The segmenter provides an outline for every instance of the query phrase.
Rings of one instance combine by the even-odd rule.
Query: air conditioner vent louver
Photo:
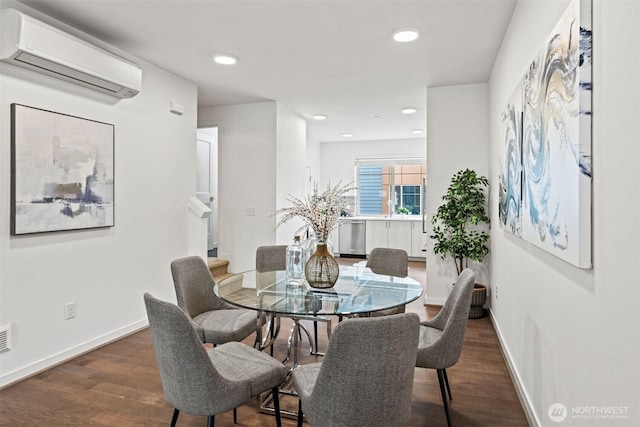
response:
[[[0,353],[8,352],[11,348],[11,324],[0,327]]]
[[[2,10],[2,28],[0,52],[0,60],[20,67],[29,69],[92,89],[119,98],[130,98],[140,93],[142,73],[140,67],[120,57],[49,25],[12,9]]]
[[[62,78],[73,80],[79,84],[88,84],[101,91],[108,91],[112,94],[117,93],[122,88],[119,86],[111,84],[103,80],[92,78],[67,67],[60,66],[56,66],[35,56],[26,53],[22,53],[15,58],[15,60],[24,64],[39,68],[44,71],[56,74]]]

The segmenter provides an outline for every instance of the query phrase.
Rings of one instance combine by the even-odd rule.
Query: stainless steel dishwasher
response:
[[[339,251],[341,257],[345,257],[366,258],[366,247],[365,243],[366,233],[366,222],[363,220],[350,220],[340,225],[339,232]]]

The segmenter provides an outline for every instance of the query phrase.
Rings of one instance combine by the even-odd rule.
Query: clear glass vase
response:
[[[300,243],[300,237],[296,235],[294,238],[294,243],[286,248],[286,279],[288,285],[297,285],[301,283],[304,275],[305,258],[303,249]]]
[[[315,251],[308,261],[305,267],[305,276],[309,285],[314,288],[330,288],[334,286],[339,276],[339,266],[337,262],[327,249],[326,243],[318,243]]]

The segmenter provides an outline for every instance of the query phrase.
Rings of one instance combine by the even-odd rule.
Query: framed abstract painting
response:
[[[591,268],[591,18],[590,1],[572,1],[530,67],[524,78],[523,145],[523,221],[522,238],[580,268]]]
[[[12,157],[11,172],[11,234],[16,235],[114,226],[114,125],[18,104],[11,104],[11,153]]]
[[[500,172],[499,217],[503,228],[542,249],[580,268],[591,268],[591,197],[592,175],[591,146],[592,36],[590,0],[572,0],[526,72],[509,100],[501,118],[504,148],[499,158]],[[519,146],[521,150],[521,165],[517,164]],[[518,191],[522,202],[518,205]]]
[[[523,104],[522,81],[514,91],[501,117],[502,132],[504,144],[498,163],[501,167],[499,174],[499,216],[501,228],[519,237],[522,235],[522,114]]]

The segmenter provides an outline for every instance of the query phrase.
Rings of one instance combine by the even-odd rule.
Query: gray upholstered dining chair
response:
[[[286,253],[287,245],[267,245],[256,248],[256,271],[259,273],[266,273],[286,270]],[[317,354],[323,354],[318,352],[318,333],[317,322],[319,321],[327,323],[327,333],[330,338],[331,332],[331,319],[327,317],[308,315],[302,315],[298,316],[290,315],[288,317],[298,320],[309,320],[313,321],[314,329],[314,334],[313,343],[310,342],[311,349],[310,353],[314,355]],[[271,332],[276,334],[279,327],[279,319],[277,324]],[[298,326],[304,330],[307,335],[308,333],[302,324]],[[273,344],[271,347],[271,353],[273,356]],[[290,336],[289,342],[292,341]],[[294,350],[289,348],[288,351]]]
[[[286,253],[287,245],[264,245],[266,246],[261,246],[256,249],[256,271],[260,273],[278,271],[286,271]]]
[[[370,268],[373,273],[378,274],[399,277],[407,277],[408,273],[408,255],[406,251],[401,249],[383,248],[373,248],[367,260],[366,267]],[[405,305],[401,306],[369,313],[371,317],[383,316],[401,313],[405,313]]]
[[[281,426],[278,395],[280,385],[286,380],[287,370],[285,366],[268,355],[242,343],[230,342],[208,349],[204,347],[184,312],[174,304],[156,299],[148,293],[144,293],[144,299],[149,321],[157,362],[166,399],[175,408],[170,426],[175,427],[180,411],[197,416],[208,416],[208,426],[213,427],[215,415],[234,409],[234,423],[235,419],[235,408],[268,390],[272,390],[277,426]]]
[[[470,308],[472,295],[475,279],[473,272],[467,267],[459,276],[450,294],[441,310],[432,319],[421,322],[419,343],[416,362],[417,367],[436,369],[443,401],[448,426],[451,426],[449,402],[452,398],[446,370],[457,363],[460,356]]]
[[[383,427],[403,426],[408,422],[411,410],[412,390],[419,333],[419,316],[413,312],[374,318],[359,318],[347,319],[336,326],[322,362],[297,366],[292,373],[293,384],[299,396],[298,426],[302,425],[303,413],[311,427]]]
[[[221,344],[232,341],[241,341],[252,333],[256,332],[258,321],[256,311],[240,309],[223,301],[214,292],[215,282],[204,260],[198,256],[190,256],[174,260],[171,264],[171,269],[178,305],[186,314],[197,333],[203,343]]]

